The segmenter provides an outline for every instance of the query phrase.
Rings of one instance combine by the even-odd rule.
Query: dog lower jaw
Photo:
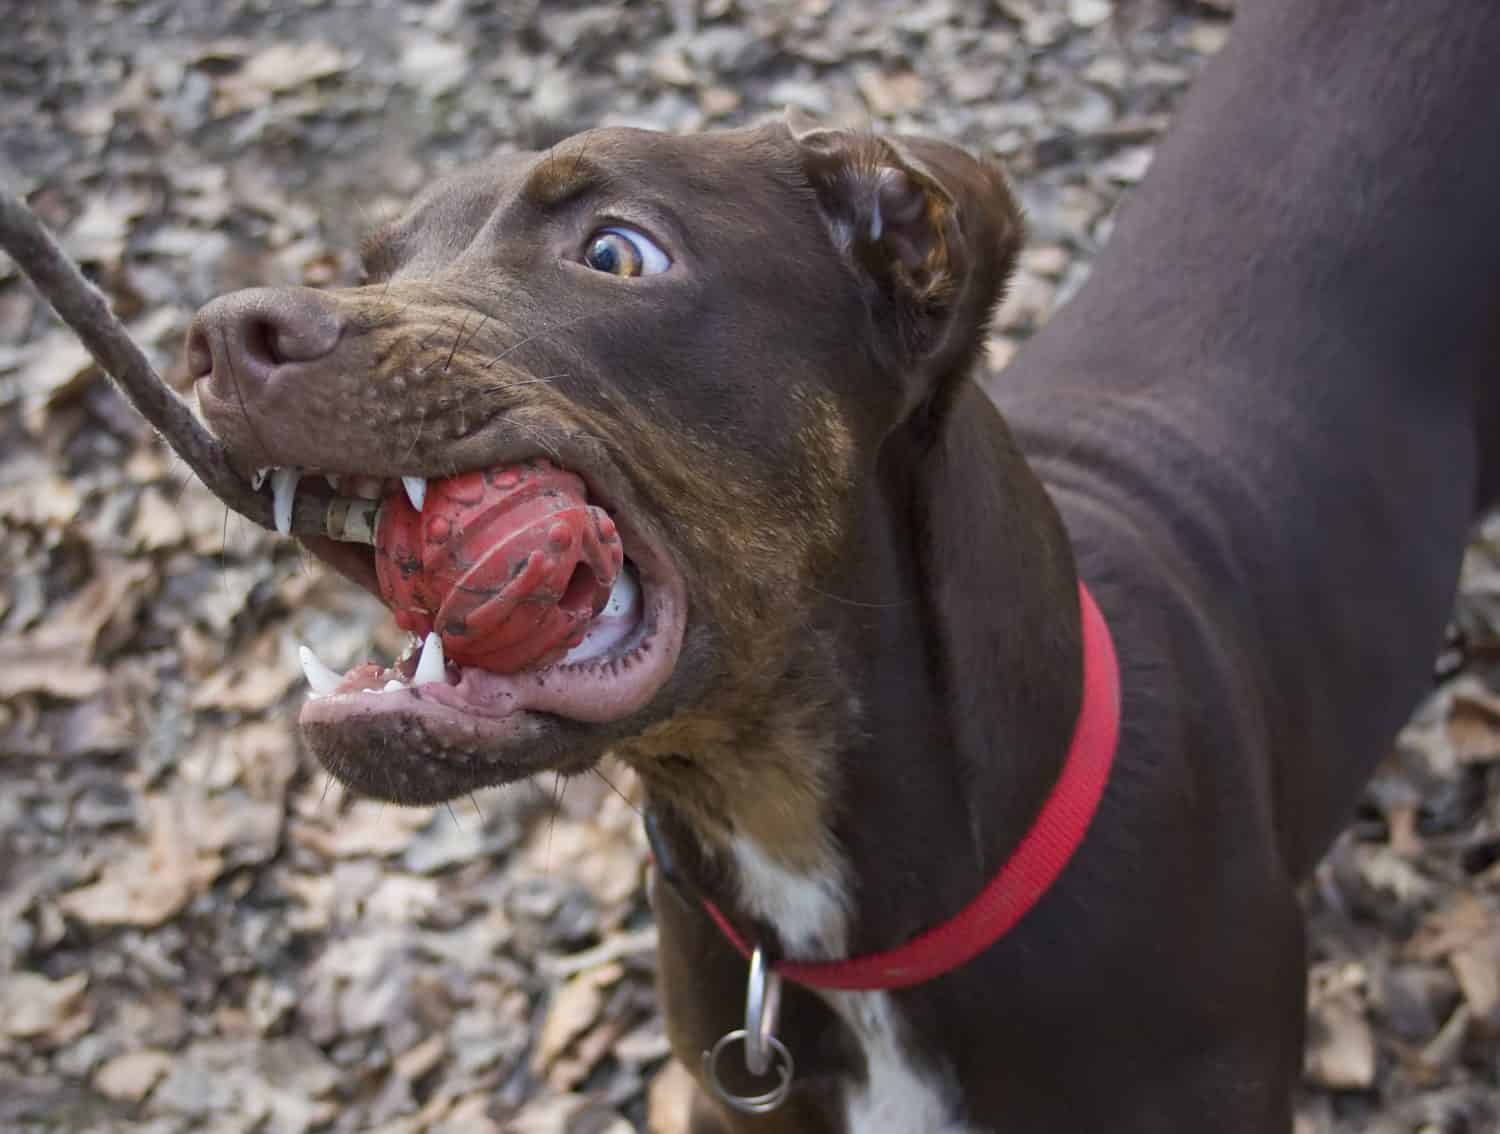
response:
[[[303,735],[327,773],[360,796],[406,806],[429,806],[455,799],[483,787],[507,784],[545,770],[571,775],[584,771],[602,758],[608,739],[557,717],[535,713],[518,713],[499,721],[489,743],[450,745],[443,735],[430,727],[437,718],[359,719],[332,724],[315,720],[302,722]]]
[[[307,700],[298,719],[309,747],[332,776],[362,794],[402,804],[431,804],[542,771],[580,772],[597,760],[624,721],[646,708],[676,670],[686,628],[687,597],[684,579],[666,557],[643,548],[639,565],[644,602],[639,630],[615,649],[595,659],[511,674],[497,674],[447,663],[445,680],[408,684],[418,660],[413,655],[391,670],[371,663],[352,669],[332,692]]]

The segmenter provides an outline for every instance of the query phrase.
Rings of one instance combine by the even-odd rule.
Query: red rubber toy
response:
[[[384,499],[376,531],[376,566],[381,593],[402,628],[420,635],[437,630],[447,658],[493,672],[509,673],[554,662],[580,641],[591,619],[603,609],[623,564],[623,549],[615,524],[603,509],[588,504],[583,480],[547,461],[535,460],[517,465],[478,471],[429,482],[422,512],[415,511],[399,487]]]

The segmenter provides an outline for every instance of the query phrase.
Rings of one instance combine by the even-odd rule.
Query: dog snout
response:
[[[290,365],[316,362],[330,355],[338,345],[345,325],[332,301],[319,292],[303,288],[262,288],[238,291],[213,300],[197,313],[189,331],[187,345],[189,371],[195,382],[205,381],[219,398],[249,402],[267,391],[277,374]]]

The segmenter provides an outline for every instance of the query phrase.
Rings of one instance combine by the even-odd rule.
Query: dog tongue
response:
[[[541,459],[429,482],[423,510],[415,511],[399,487],[384,499],[376,532],[375,553],[380,592],[403,628],[421,636],[436,629],[448,658],[493,672],[507,673],[551,663],[582,639],[591,620],[603,609],[623,564],[623,548],[613,520],[601,509],[588,504],[580,477]]]

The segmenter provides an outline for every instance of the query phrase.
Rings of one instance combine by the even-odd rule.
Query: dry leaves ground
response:
[[[403,811],[341,797],[298,751],[290,722],[301,694],[294,644],[305,640],[335,664],[398,644],[377,606],[301,560],[294,546],[238,522],[178,469],[3,261],[0,265],[0,1130],[617,1132],[675,1128],[680,1080],[656,1078],[667,1054],[651,991],[653,933],[642,901],[642,842],[631,806],[600,779],[522,786],[435,811]],[[179,345],[193,308],[223,290],[252,284],[348,282],[357,232],[439,170],[502,146],[544,143],[600,120],[689,130],[793,105],[936,132],[1005,157],[1026,199],[1034,234],[993,345],[997,364],[1080,284],[1122,192],[1141,177],[1181,90],[1227,35],[1227,3],[1137,8],[1121,21],[1109,0],[618,3],[288,0],[9,0],[0,6],[0,168],[60,233],[170,376],[182,380]],[[1301,1133],[1500,1130],[1500,523],[1473,544],[1455,623],[1464,639],[1308,893],[1314,972]]]

